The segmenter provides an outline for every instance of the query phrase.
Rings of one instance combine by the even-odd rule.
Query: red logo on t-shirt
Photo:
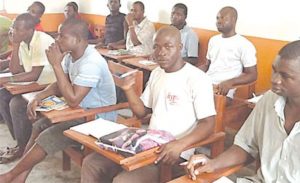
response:
[[[169,104],[174,105],[176,104],[179,98],[178,97],[178,96],[170,94],[171,93],[168,93],[167,98],[167,99],[169,102]]]

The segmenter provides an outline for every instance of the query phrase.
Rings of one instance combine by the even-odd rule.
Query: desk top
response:
[[[86,111],[84,109],[80,107],[72,108],[68,107],[68,108],[61,110],[53,110],[45,112],[41,112],[41,114],[47,118],[53,123],[57,123],[67,121],[71,119],[74,119],[74,116],[76,119],[76,115],[81,116],[82,116],[82,113]],[[32,92],[30,93],[22,94],[22,96],[25,100],[30,101],[35,96],[37,92]]]
[[[38,91],[42,90],[48,86],[49,85],[45,84],[41,85],[36,82],[21,82],[17,83],[8,83],[4,84],[4,87],[13,95],[21,94],[31,92]]]
[[[156,64],[144,64],[140,62],[143,61],[149,61],[144,57],[135,57],[133,58],[129,58],[121,59],[121,62],[134,66],[138,68],[144,69],[150,71],[154,70],[154,69],[160,65]]]
[[[120,60],[122,59],[135,57],[135,55],[129,55],[131,54],[125,55],[112,55],[107,53],[111,50],[104,48],[100,48],[98,49],[97,49],[100,54],[105,57],[115,60]]]
[[[158,147],[139,153],[131,157],[126,158],[123,156],[114,152],[102,149],[98,146],[97,146],[95,142],[96,140],[94,137],[88,136],[72,130],[66,130],[65,132],[64,130],[64,135],[82,144],[87,147],[104,156],[110,159],[116,163],[122,166],[125,170],[130,171],[134,170],[138,168],[146,166],[153,163],[156,160],[157,156],[155,153]]]

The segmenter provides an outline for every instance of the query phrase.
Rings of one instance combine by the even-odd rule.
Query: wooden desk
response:
[[[122,61],[123,63],[131,65],[138,68],[144,69],[148,71],[152,71],[153,70],[159,66],[158,64],[150,65],[141,64],[140,61],[147,60],[145,57],[135,57],[133,58],[129,58],[121,59],[121,63]]]
[[[126,55],[112,55],[107,52],[111,51],[105,48],[100,48],[98,49],[97,49],[101,55],[109,59],[114,59],[112,60],[118,61],[122,59],[135,57],[135,55],[128,55],[130,54]]]
[[[153,164],[157,157],[156,153],[154,152],[159,148],[154,148],[137,154],[131,157],[126,158],[123,156],[114,152],[102,149],[95,144],[96,139],[94,137],[88,136],[72,130],[66,130],[65,132],[64,130],[64,135],[82,144],[87,147],[104,156],[118,164],[124,168],[125,170],[130,171],[152,164]]]
[[[3,86],[13,95],[21,94],[35,91],[39,91],[42,90],[48,86],[48,84],[45,84],[41,85],[36,82],[31,82],[27,84],[28,83],[24,84],[23,85],[21,81],[20,84],[5,83]],[[24,81],[23,83],[25,83]]]

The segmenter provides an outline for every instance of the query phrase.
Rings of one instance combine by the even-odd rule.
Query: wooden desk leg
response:
[[[160,183],[165,183],[171,180],[172,178],[172,167],[164,164],[160,164]]]

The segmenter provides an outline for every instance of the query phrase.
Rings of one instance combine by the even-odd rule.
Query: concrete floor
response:
[[[34,167],[27,180],[26,183],[79,183],[80,181],[80,168],[78,167],[74,164],[72,164],[72,167],[70,171],[62,171],[62,153],[60,152],[54,155],[55,156],[48,157],[41,163]],[[11,147],[15,146],[15,142],[13,141],[5,124],[1,123],[0,126],[0,148],[2,149],[8,146]],[[7,171],[16,164],[18,160],[14,162],[9,164],[0,164],[0,173],[3,173]]]

